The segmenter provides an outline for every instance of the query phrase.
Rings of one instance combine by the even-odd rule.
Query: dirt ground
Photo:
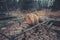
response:
[[[45,26],[37,26],[37,27],[19,36],[14,40],[59,40],[57,36],[58,35],[57,32],[53,31],[55,30],[58,30],[58,27],[56,26],[51,26],[53,27],[49,29]],[[0,29],[0,33],[2,33],[10,37],[11,35],[15,35],[20,33],[24,31],[21,30],[25,30],[29,27],[21,27],[19,23],[19,22],[16,23],[7,25],[5,28]],[[59,12],[60,14],[60,11],[53,12],[52,13],[50,9],[49,11],[47,10],[41,10],[43,11],[33,12],[30,13],[34,13],[41,13],[39,14],[43,17],[41,17],[42,19],[45,15],[49,15],[47,16],[51,15],[56,16],[60,16]],[[21,14],[22,16],[27,14],[28,13],[23,13],[17,10],[18,11],[12,11],[10,13],[9,11],[9,16],[13,16],[20,17]],[[10,39],[6,38],[5,37],[0,35],[0,40],[8,40]],[[8,13],[6,14],[7,16],[8,14]],[[59,26],[59,28],[60,28],[60,27]],[[59,30],[60,32],[60,29]]]

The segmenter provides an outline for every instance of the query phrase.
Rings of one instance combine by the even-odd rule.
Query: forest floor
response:
[[[54,25],[49,29],[48,30],[46,26],[38,26],[35,28],[21,35],[14,39],[17,40],[60,40],[59,37],[60,39],[60,32],[59,34],[60,30],[60,26],[58,27],[59,26],[54,26]],[[22,32],[28,28],[29,27],[21,27],[19,22],[16,23],[7,25],[4,27],[0,29],[0,33],[7,35],[9,37],[11,37],[11,35],[17,36],[15,35],[18,34]],[[53,12],[46,10],[48,11],[45,10],[40,11],[42,12],[38,11],[38,13],[41,13],[41,15],[46,15],[50,16],[48,15],[56,16],[60,16],[59,12],[60,14],[60,11],[57,11]],[[21,12],[17,10],[18,11],[12,11],[8,13],[10,14],[6,13],[6,15],[19,17],[27,14],[28,13],[21,13]],[[9,40],[9,39],[1,35],[0,36],[0,40]],[[34,13],[36,12],[32,12],[30,13]],[[47,14],[48,13],[50,14]],[[57,31],[58,31],[58,32],[57,33]]]

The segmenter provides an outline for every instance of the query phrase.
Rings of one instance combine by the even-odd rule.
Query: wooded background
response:
[[[3,11],[16,10],[16,9],[25,10],[40,10],[44,8],[50,8],[54,10],[59,10],[60,8],[60,0],[0,0],[0,12]]]

